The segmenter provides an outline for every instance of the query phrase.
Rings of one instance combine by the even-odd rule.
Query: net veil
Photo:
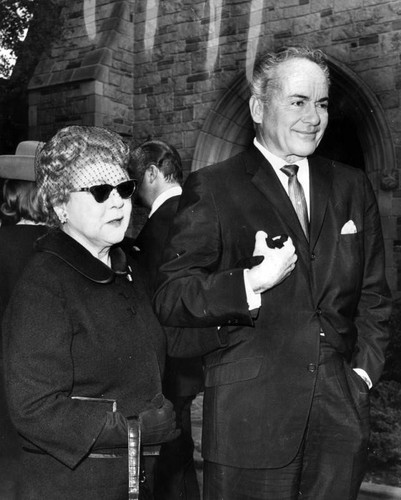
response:
[[[56,205],[68,200],[70,191],[84,187],[105,183],[115,185],[128,178],[127,167],[129,155],[129,148],[118,134],[109,130],[100,127],[70,126],[60,130],[47,142],[37,149],[35,159],[35,169],[36,181],[42,202],[49,210]]]

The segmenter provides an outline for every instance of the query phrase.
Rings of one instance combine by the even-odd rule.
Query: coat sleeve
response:
[[[5,382],[11,418],[17,430],[26,441],[28,447],[36,447],[53,456],[72,469],[87,455],[105,423],[107,412],[112,410],[113,404],[109,401],[85,401],[73,399],[69,397],[73,390],[74,367],[71,351],[73,330],[67,311],[66,302],[56,276],[46,277],[29,269],[18,285],[6,311],[3,324],[5,370]]]
[[[163,263],[159,269],[158,284],[154,297],[155,309],[162,323],[171,326],[204,327],[235,324],[252,325],[252,319],[248,310],[242,269],[225,267],[222,262],[225,243],[230,246],[229,235],[223,234],[226,228],[222,227],[220,217],[212,187],[213,179],[209,179],[207,172],[198,171],[190,175],[184,187],[179,206],[170,229],[168,244],[163,256]]]
[[[375,196],[367,177],[363,175],[365,207],[364,214],[364,271],[360,298],[355,318],[355,324],[358,334],[358,339],[353,362],[353,367],[365,369],[374,384],[378,382],[383,369],[385,358],[385,351],[389,340],[388,323],[391,311],[391,297],[385,277],[385,260],[383,239],[380,218]]]

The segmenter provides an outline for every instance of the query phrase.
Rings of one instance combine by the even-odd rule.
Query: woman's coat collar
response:
[[[35,251],[48,253],[54,255],[63,261],[82,275],[94,282],[101,284],[107,284],[113,282],[116,275],[128,275],[128,269],[126,255],[120,247],[115,246],[110,249],[111,264],[110,268],[94,256],[78,242],[61,230],[55,230],[38,239],[35,245]]]

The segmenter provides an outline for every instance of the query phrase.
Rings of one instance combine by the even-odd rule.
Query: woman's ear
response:
[[[250,113],[252,118],[253,122],[259,124],[262,122],[263,116],[263,104],[255,96],[251,96],[249,102]]]
[[[66,209],[65,204],[61,204],[53,207],[56,214],[59,220],[62,225],[66,223],[68,220],[68,214]]]

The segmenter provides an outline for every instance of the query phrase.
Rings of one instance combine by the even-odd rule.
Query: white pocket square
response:
[[[353,234],[357,233],[357,229],[354,222],[351,220],[350,220],[342,227],[341,232],[341,234]]]

